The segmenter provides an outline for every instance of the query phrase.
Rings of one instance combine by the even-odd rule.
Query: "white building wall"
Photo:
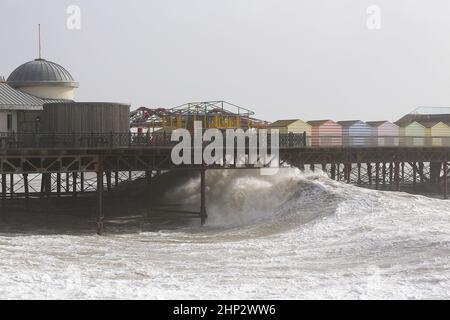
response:
[[[16,88],[19,90],[37,97],[47,99],[52,99],[61,100],[59,99],[68,100],[74,100],[74,88],[58,86],[31,86],[29,87],[22,87]]]
[[[13,132],[17,132],[17,111],[0,111],[0,133]],[[8,114],[11,114],[12,116],[12,129],[8,131],[7,122]]]

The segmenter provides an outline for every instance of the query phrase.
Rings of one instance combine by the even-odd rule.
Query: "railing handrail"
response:
[[[153,133],[149,132],[143,133],[126,132],[118,133],[55,133],[51,132],[47,133],[28,133],[0,132],[0,150],[18,149],[55,148],[77,149],[84,148],[100,148],[104,149],[123,148],[136,146],[159,147],[176,145],[178,142],[171,141],[171,133],[166,131],[160,132],[158,131]],[[279,133],[279,148],[338,147],[340,146],[351,147],[450,147],[450,136],[425,136],[409,135],[405,136],[387,135],[380,136],[362,135],[329,135],[311,136],[304,133]],[[271,135],[270,131],[267,131],[267,140],[270,148]],[[262,131],[256,131],[259,145],[259,137]],[[225,134],[224,141],[228,137]],[[219,130],[225,132],[227,129]]]

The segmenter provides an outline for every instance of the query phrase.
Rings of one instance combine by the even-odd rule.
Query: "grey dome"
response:
[[[28,62],[15,69],[7,79],[8,84],[14,87],[49,85],[62,86],[77,88],[78,84],[67,70],[60,65],[44,59],[36,59],[36,60]]]

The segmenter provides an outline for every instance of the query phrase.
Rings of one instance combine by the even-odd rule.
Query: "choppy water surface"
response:
[[[38,232],[0,233],[0,298],[106,298],[191,299],[202,298],[221,299],[250,298],[261,299],[304,298],[349,298],[353,299],[368,298],[450,298],[450,202],[405,194],[372,191],[334,182],[321,175],[305,175],[293,169],[283,169],[280,174],[273,176],[260,176],[259,172],[237,171],[208,171],[208,209],[210,217],[207,227],[199,228],[197,220],[165,231],[163,227],[153,232],[110,233],[103,237],[91,235],[48,235]],[[193,179],[176,187],[167,198],[183,202],[186,208],[198,205],[198,179]]]

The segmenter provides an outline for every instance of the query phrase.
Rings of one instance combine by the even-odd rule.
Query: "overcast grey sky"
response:
[[[359,119],[368,120],[394,120],[418,106],[450,106],[450,1],[446,0],[229,0],[62,0],[0,0],[1,42],[0,75],[8,76],[18,65],[37,57],[37,24],[42,23],[43,41],[43,57],[64,65],[81,84],[76,96],[79,101],[112,101],[132,103],[133,107],[171,107],[191,101],[224,100],[255,110],[258,117],[270,120],[286,118],[301,118],[307,120],[329,118],[337,120]],[[366,25],[368,5],[378,5],[381,9],[381,30],[369,30]],[[69,30],[66,25],[68,5],[78,5],[81,10],[81,30]]]

